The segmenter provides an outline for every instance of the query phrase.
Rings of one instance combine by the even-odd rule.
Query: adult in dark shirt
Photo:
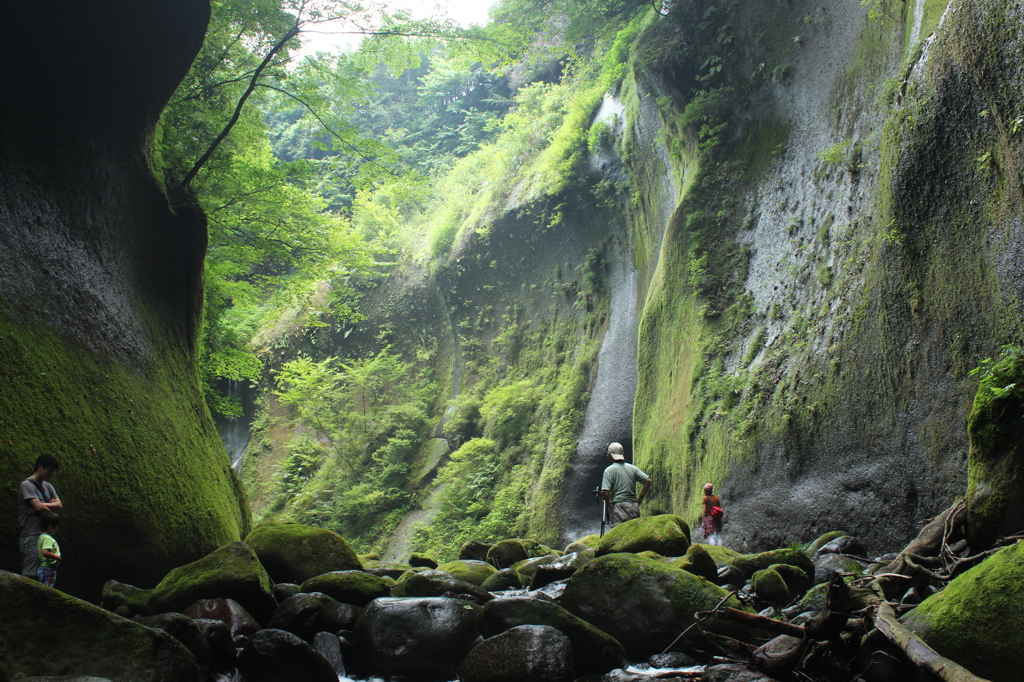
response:
[[[37,457],[34,473],[21,483],[19,491],[19,546],[23,556],[22,576],[38,579],[37,570],[40,564],[37,544],[39,535],[45,532],[40,519],[40,512],[58,512],[63,508],[53,486],[49,481],[59,468],[59,461],[54,455],[44,454]]]

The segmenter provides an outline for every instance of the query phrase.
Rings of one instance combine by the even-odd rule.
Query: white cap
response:
[[[625,461],[623,445],[617,442],[613,442],[608,447],[608,453],[611,458],[616,461]]]

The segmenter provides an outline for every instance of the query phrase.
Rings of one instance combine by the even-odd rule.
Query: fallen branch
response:
[[[776,634],[783,634],[801,638],[805,636],[806,632],[804,628],[790,623],[743,611],[729,607],[725,607],[720,611],[721,615],[728,619],[746,624],[752,627],[758,627]]]
[[[891,604],[885,602],[878,604],[874,614],[874,626],[891,642],[903,651],[909,660],[922,670],[945,682],[988,682],[984,678],[980,678],[955,662],[938,654],[897,620],[895,613]]]
[[[695,622],[682,631],[663,651],[662,654],[666,654],[693,629],[697,629],[700,633],[704,634],[701,625],[702,621],[714,614],[732,597],[738,593],[734,590],[727,594],[712,610],[704,612],[698,612],[694,614],[695,618]]]

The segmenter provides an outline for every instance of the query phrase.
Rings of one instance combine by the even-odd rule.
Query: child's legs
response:
[[[30,535],[19,540],[19,545],[23,556],[22,575],[29,578],[37,579],[37,571],[40,566],[38,550],[38,535]]]
[[[717,531],[712,533],[709,539],[711,545],[722,546],[722,539],[721,532]]]
[[[40,566],[37,572],[37,576],[40,582],[50,587],[54,587],[56,576],[56,569],[52,567],[48,567]]]

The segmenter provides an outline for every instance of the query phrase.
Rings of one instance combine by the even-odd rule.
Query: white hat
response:
[[[613,442],[608,447],[608,455],[615,461],[625,461],[623,446],[617,442]]]

